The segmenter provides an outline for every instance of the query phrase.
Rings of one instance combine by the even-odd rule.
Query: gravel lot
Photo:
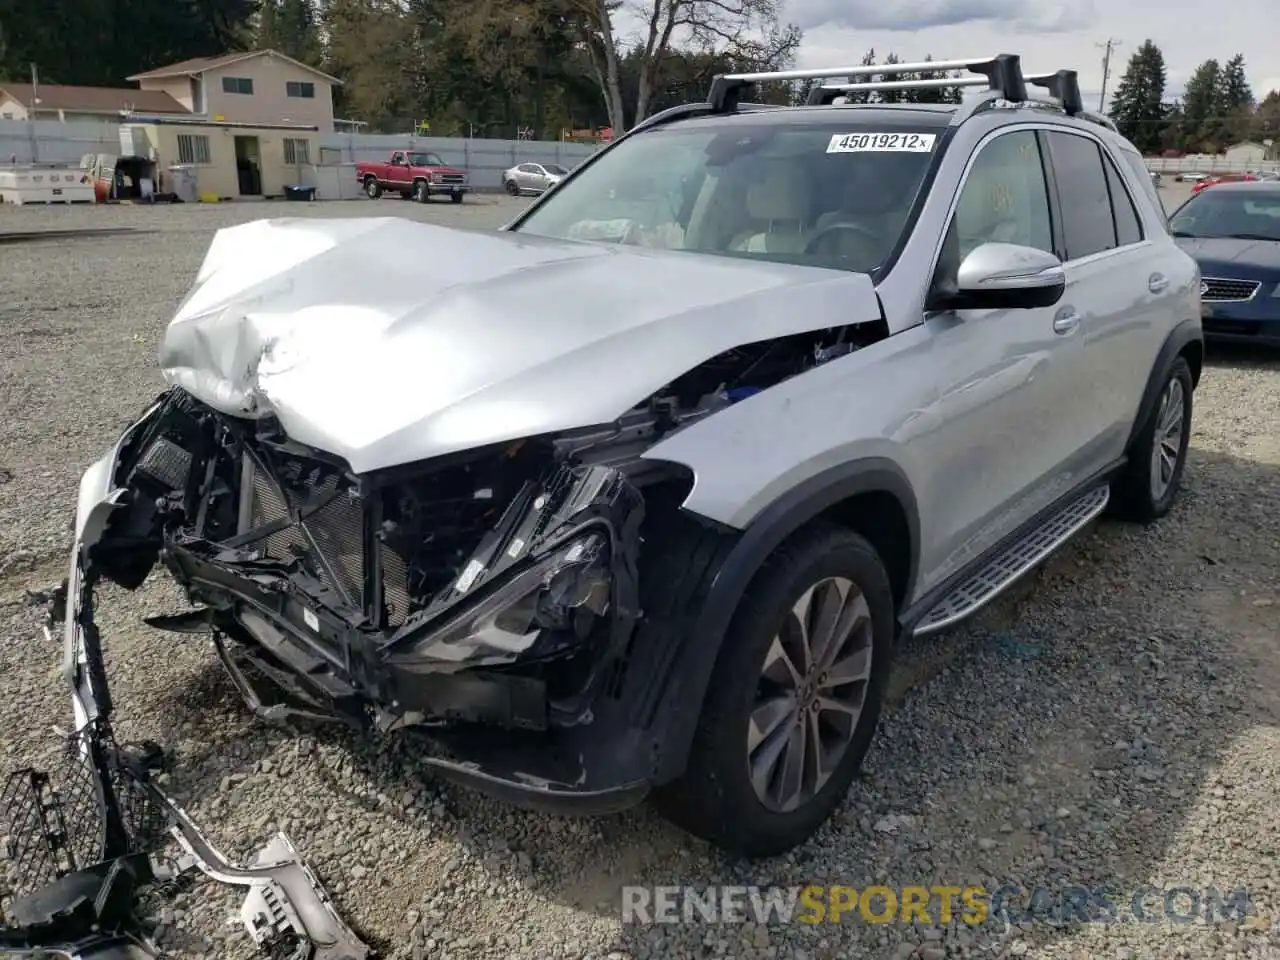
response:
[[[122,739],[155,738],[172,753],[167,785],[228,855],[244,857],[282,827],[315,866],[347,918],[389,955],[406,958],[853,957],[1280,957],[1280,867],[1280,355],[1214,354],[1196,398],[1195,431],[1184,496],[1168,520],[1150,530],[1102,523],[970,625],[901,650],[892,711],[844,808],[816,841],[786,858],[752,865],[730,863],[642,810],[603,820],[558,819],[521,812],[435,781],[402,743],[371,745],[318,729],[278,731],[251,721],[200,640],[149,631],[139,617],[182,609],[176,591],[160,576],[132,595],[104,590],[101,616]],[[129,226],[141,232],[106,238],[5,245],[0,278],[0,771],[50,759],[50,726],[70,721],[55,650],[38,638],[38,614],[24,594],[62,579],[78,475],[161,387],[154,359],[163,326],[193,277],[214,228],[262,216],[395,214],[484,229],[503,223],[525,202],[484,196],[459,207],[399,202],[0,210],[0,231]],[[619,925],[623,884],[804,884],[852,884],[1111,886],[1123,894],[1143,886],[1248,887],[1262,917],[1249,924],[918,926],[847,922],[839,926]],[[238,895],[211,885],[199,885],[153,907],[161,944],[178,957],[253,955],[237,921]],[[1162,189],[1172,211],[1182,184]]]

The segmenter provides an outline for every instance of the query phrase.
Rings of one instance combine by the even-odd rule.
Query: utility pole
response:
[[[1109,38],[1104,43],[1095,45],[1104,49],[1102,88],[1099,101],[1099,113],[1104,112],[1106,91],[1110,73],[1110,63],[1114,48],[1122,43],[1123,41]]]

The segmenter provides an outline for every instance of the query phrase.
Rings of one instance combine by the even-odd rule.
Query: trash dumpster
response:
[[[284,185],[284,199],[292,201],[299,200],[310,201],[315,199],[316,188],[314,186],[300,185]]]

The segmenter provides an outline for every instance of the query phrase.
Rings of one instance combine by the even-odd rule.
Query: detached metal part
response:
[[[218,882],[249,888],[241,913],[247,932],[260,949],[281,960],[367,960],[372,952],[338,916],[327,893],[284,833],[277,834],[244,869],[231,864],[212,846],[183,809],[157,786],[149,773],[158,766],[159,748],[149,744],[136,751],[116,746],[110,726],[111,704],[93,612],[96,575],[88,548],[100,537],[112,497],[95,499],[94,483],[110,485],[110,460],[103,460],[82,481],[81,503],[90,497],[94,509],[80,514],[69,580],[53,599],[45,631],[65,617],[64,670],[71,687],[76,730],[68,736],[66,782],[56,785],[46,773],[29,769],[15,771],[6,779],[0,801],[7,871],[0,878],[0,956],[69,960],[144,960],[164,955],[140,933],[134,907],[140,888],[176,875],[145,850],[155,841],[155,827],[168,820],[170,832],[187,853],[178,870],[194,867]]]

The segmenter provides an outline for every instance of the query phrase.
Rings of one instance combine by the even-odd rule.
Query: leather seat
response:
[[[810,195],[808,183],[797,164],[773,164],[764,177],[749,186],[746,193],[746,213],[754,220],[765,222],[766,228],[762,231],[740,233],[730,244],[730,249],[736,251],[767,253],[803,253],[811,234],[802,226],[810,211]]]

